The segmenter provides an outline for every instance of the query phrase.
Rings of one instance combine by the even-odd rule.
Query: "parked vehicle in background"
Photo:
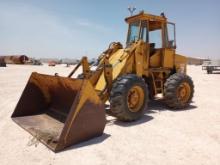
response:
[[[207,60],[209,61],[204,61],[204,62],[202,66],[202,70],[206,70],[207,72],[207,74],[212,74],[214,70],[215,71],[220,71],[220,60]]]
[[[54,61],[49,61],[48,64],[48,66],[56,66],[57,63]]]

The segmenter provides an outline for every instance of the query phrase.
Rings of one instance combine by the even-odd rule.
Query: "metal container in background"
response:
[[[1,58],[4,58],[5,63],[8,64],[24,64],[30,59],[25,55],[17,55],[15,56],[1,56]]]

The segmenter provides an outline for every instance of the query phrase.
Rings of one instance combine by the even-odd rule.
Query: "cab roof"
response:
[[[139,14],[135,15],[134,15],[130,17],[125,18],[125,21],[128,23],[134,22],[136,20],[147,20],[152,21],[159,22],[163,23],[161,22],[167,22],[167,19],[163,13],[162,12],[160,16],[159,16],[146,13],[143,11],[142,10]]]
[[[142,11],[138,14],[130,17],[125,18],[125,20],[128,24],[136,22],[141,20],[145,20],[149,21],[149,28],[150,32],[152,30],[160,29],[163,23],[167,23],[167,19],[164,14],[165,13],[161,13],[161,15],[160,16],[144,13],[144,11]]]

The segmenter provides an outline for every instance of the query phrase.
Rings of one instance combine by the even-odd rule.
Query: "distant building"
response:
[[[79,63],[81,61],[77,59],[71,59],[65,58],[63,59],[62,60],[62,64],[75,65]]]
[[[190,65],[202,65],[204,61],[207,61],[208,59],[201,58],[187,57],[187,63]]]
[[[57,58],[40,58],[39,60],[43,63],[48,63],[52,61],[56,62],[58,64],[60,60]]]

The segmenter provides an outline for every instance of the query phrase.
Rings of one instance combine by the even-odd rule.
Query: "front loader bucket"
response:
[[[49,148],[55,152],[59,151],[67,147],[82,141],[84,141],[94,137],[102,135],[106,123],[105,116],[104,105],[88,80],[76,79],[54,76],[45,75],[36,73],[32,73],[30,78],[14,111],[11,118],[19,125],[26,130],[43,143]]]

